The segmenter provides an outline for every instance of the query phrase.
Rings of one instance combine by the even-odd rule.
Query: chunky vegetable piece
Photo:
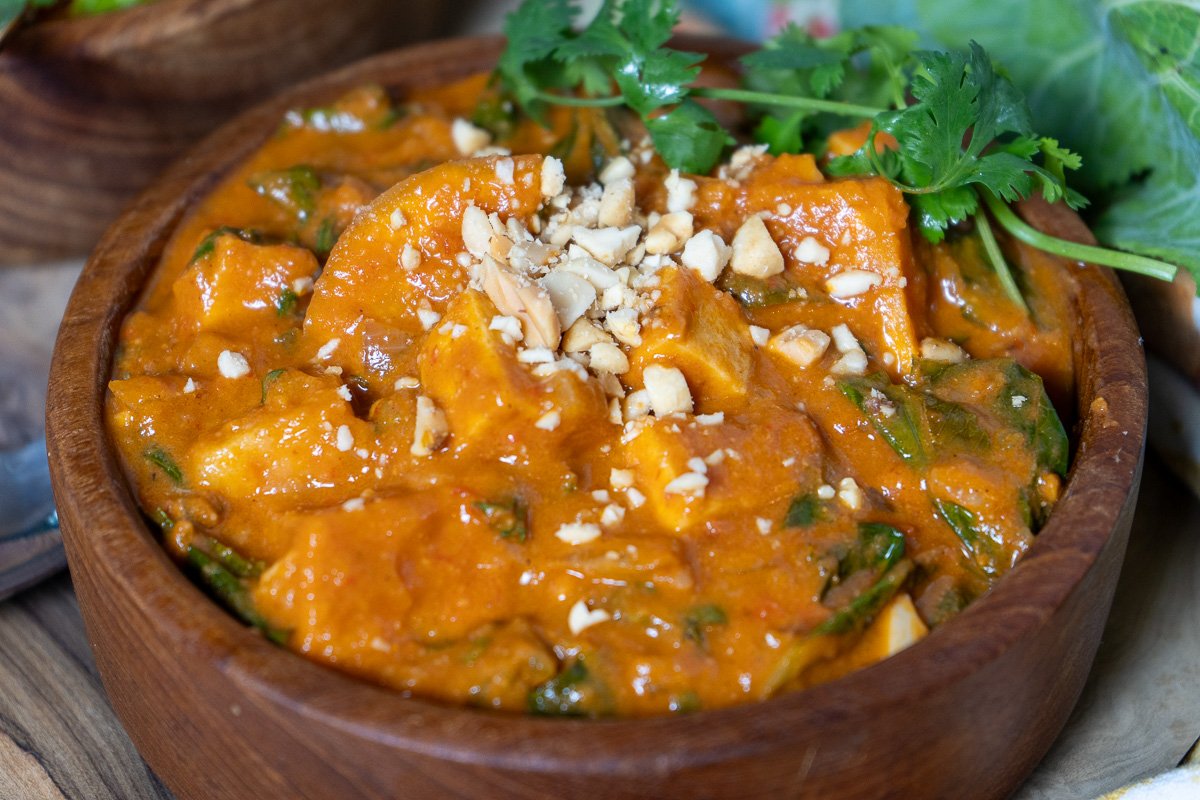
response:
[[[547,109],[548,128],[511,116],[481,77],[394,104],[378,86],[361,89],[322,107],[289,112],[278,133],[199,205],[176,231],[138,308],[125,320],[107,401],[109,428],[142,504],[169,549],[208,592],[250,627],[304,656],[399,690],[446,701],[553,716],[651,715],[723,707],[830,680],[912,644],[986,590],[1020,557],[1053,506],[1069,464],[1067,436],[1050,400],[1071,397],[1071,292],[1042,298],[1043,287],[1072,285],[1064,265],[1000,238],[1027,291],[1031,315],[1014,306],[980,262],[972,230],[954,230],[946,243],[913,245],[905,200],[880,177],[829,180],[812,157],[739,150],[709,176],[669,171],[639,129],[593,110]]]

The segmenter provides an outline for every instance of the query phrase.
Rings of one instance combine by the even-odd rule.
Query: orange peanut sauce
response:
[[[827,180],[814,157],[742,150],[712,176],[675,176],[631,133],[598,112],[553,111],[550,127],[506,119],[481,78],[395,100],[368,86],[323,108],[292,111],[274,136],[195,207],[174,234],[138,306],[123,322],[107,403],[108,426],[143,510],[163,528],[165,545],[234,612],[283,645],[316,661],[411,694],[457,703],[544,713],[638,716],[731,706],[831,679],[909,645],[986,591],[1029,546],[1066,472],[1066,438],[1034,370],[1058,398],[1072,395],[1073,283],[1061,262],[1004,241],[1032,311],[1028,314],[1006,298],[968,226],[934,246],[911,234],[904,197],[881,178]],[[486,144],[470,116],[486,116],[501,150],[464,158],[464,145]],[[664,216],[686,205],[690,230],[668,230]],[[834,147],[853,147],[854,131],[841,133]]]

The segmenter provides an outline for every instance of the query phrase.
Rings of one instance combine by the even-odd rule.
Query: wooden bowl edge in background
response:
[[[363,0],[345,5],[317,0],[162,0],[147,5],[96,17],[44,21],[22,31],[0,51],[0,106],[5,112],[0,141],[0,266],[84,256],[120,210],[174,158],[233,114],[303,78],[390,46],[432,34],[445,11],[435,0],[418,0],[402,5],[386,0]]]
[[[383,799],[404,790],[407,796],[550,797],[573,791],[596,797],[740,797],[845,796],[952,795],[971,785],[982,798],[1003,798],[1032,769],[1061,729],[1086,679],[1113,593],[1136,496],[1145,428],[1145,373],[1133,320],[1111,273],[1080,270],[1080,310],[1091,322],[1079,359],[1097,367],[1084,372],[1080,390],[1081,439],[1072,477],[1060,506],[1026,558],[988,595],[912,649],[844,679],[768,702],[682,717],[601,721],[551,720],[508,716],[407,699],[305,661],[270,645],[217,608],[169,562],[136,508],[103,430],[103,399],[116,329],[186,203],[179,186],[204,191],[215,179],[208,167],[235,162],[266,135],[263,126],[290,104],[384,75],[416,81],[439,74],[446,80],[488,65],[499,50],[495,38],[435,43],[373,58],[297,88],[215,133],[144,194],[105,235],[72,298],[54,356],[47,435],[68,551],[90,639],[113,704],[151,766],[183,797],[321,797],[336,793]],[[1077,219],[1033,204],[1023,209],[1033,220],[1078,237]],[[862,759],[885,748],[903,775]],[[235,775],[226,783],[208,767],[218,762]],[[221,146],[235,136],[247,137],[232,151]],[[227,736],[196,736],[203,730],[226,730]]]

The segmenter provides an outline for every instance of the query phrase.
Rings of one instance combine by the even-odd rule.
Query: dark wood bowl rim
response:
[[[126,52],[132,43],[142,46],[149,42],[167,40],[207,26],[220,17],[252,7],[259,0],[156,0],[146,4],[92,16],[50,18],[36,21],[22,29],[0,54],[13,47],[13,52],[30,51],[42,56],[62,54],[72,60],[103,61]]]
[[[135,600],[157,634],[180,654],[218,652],[217,667],[244,690],[247,702],[280,707],[354,736],[455,762],[552,772],[568,766],[575,774],[636,776],[750,755],[786,743],[789,730],[811,731],[825,720],[871,720],[888,713],[920,713],[921,699],[995,660],[1052,615],[1082,580],[1105,545],[1138,481],[1146,421],[1144,361],[1122,292],[1108,270],[1079,269],[1080,303],[1103,320],[1105,356],[1096,358],[1093,378],[1081,384],[1078,407],[1087,447],[1077,450],[1062,500],[1029,552],[992,591],[911,649],[836,681],[760,703],[673,717],[594,720],[536,718],[442,705],[379,688],[310,662],[267,642],[216,606],[170,561],[137,506],[105,433],[103,403],[118,326],[190,200],[203,194],[273,131],[283,110],[370,81],[402,86],[425,65],[453,63],[445,79],[486,68],[502,48],[498,36],[433,42],[377,56],[301,85],[238,117],[202,142],[141,196],[107,232],[89,261],[72,296],[58,340],[51,374],[48,422],[51,461],[60,504],[86,499],[89,530],[63,529],[71,559],[93,559]],[[1000,611],[1036,596],[1040,613],[1023,614],[1018,624]],[[724,39],[691,42],[717,54],[739,52],[739,43]],[[583,759],[580,743],[600,732],[603,749]],[[1117,425],[1123,436],[1091,436],[1088,431]],[[1101,414],[1092,403],[1102,395],[1109,403]]]

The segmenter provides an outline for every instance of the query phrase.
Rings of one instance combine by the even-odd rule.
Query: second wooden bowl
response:
[[[130,199],[187,147],[240,110],[297,81],[377,51],[430,36],[443,12],[437,0],[356,0],[350,4],[322,0],[160,0],[146,5],[93,17],[52,19],[29,25],[0,49],[0,214],[0,265],[85,255]]]
[[[1145,368],[1137,332],[1121,290],[1109,272],[1080,267],[1076,454],[1063,497],[1031,550],[994,590],[915,646],[883,662],[825,685],[758,704],[668,718],[597,721],[510,716],[410,699],[327,670],[274,646],[214,606],[170,561],[139,511],[105,434],[102,408],[117,330],[176,224],[192,202],[271,134],[285,108],[324,101],[355,85],[374,80],[398,91],[445,81],[491,67],[501,47],[497,40],[461,40],[409,49],[355,65],[293,91],[243,116],[211,137],[142,196],[107,233],[80,278],[61,329],[51,377],[48,436],[56,493],[74,581],[99,668],[115,708],[148,763],[179,796],[204,800],[382,798],[1002,798],[1011,792],[1039,761],[1063,726],[1090,669],[1116,584],[1136,497],[1146,422]],[[1091,238],[1074,214],[1042,204],[1025,204],[1023,214],[1042,228],[1075,240]]]

